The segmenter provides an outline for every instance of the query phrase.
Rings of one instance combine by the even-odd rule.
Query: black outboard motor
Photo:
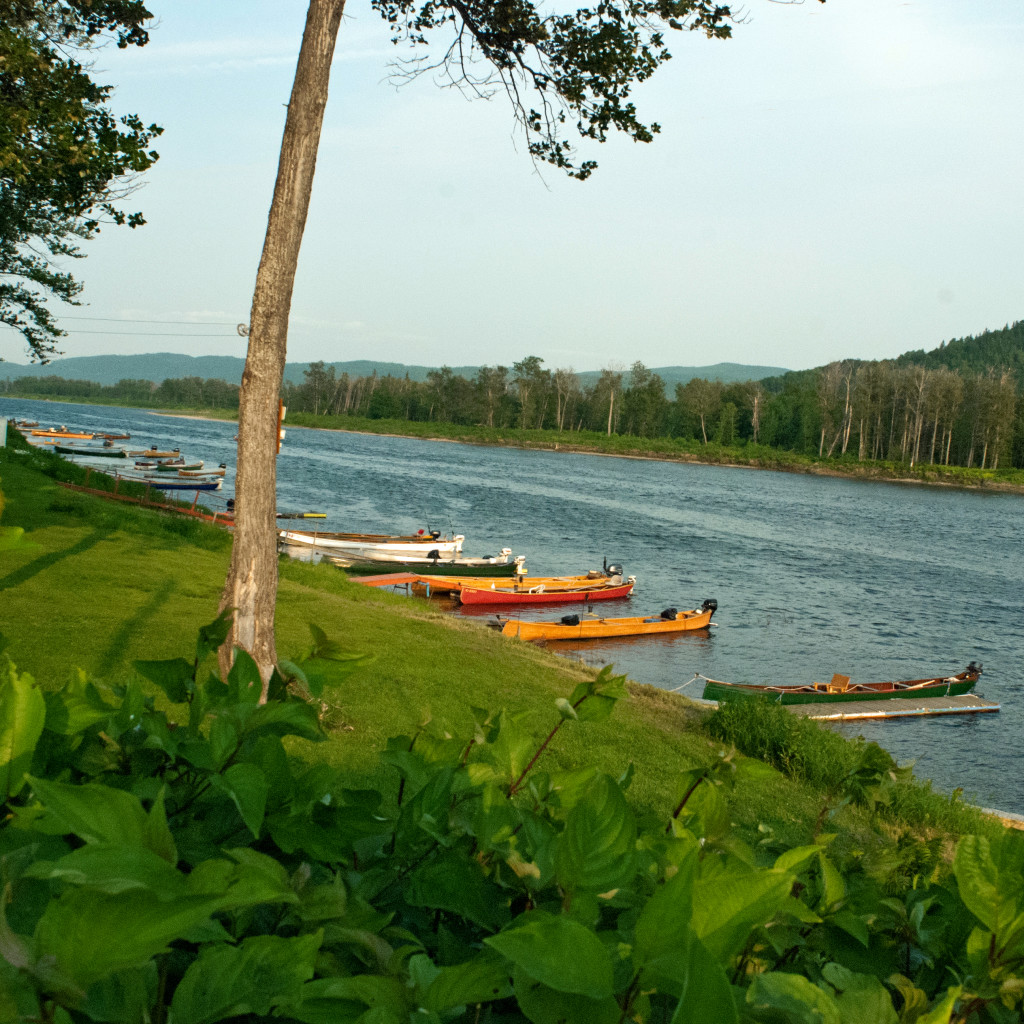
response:
[[[966,670],[967,675],[980,676],[982,673],[982,665],[972,660]]]
[[[436,541],[441,537],[441,530],[429,530],[429,536]]]
[[[677,619],[677,608],[667,608],[660,613],[660,617],[665,620],[672,621]]]
[[[426,557],[435,561],[436,563],[440,558],[440,553],[438,549],[433,549],[427,553]]]
[[[561,617],[561,624],[568,626],[576,626],[580,624],[580,618],[578,614],[572,614]]]
[[[718,603],[716,599],[707,599],[703,601],[702,607],[702,611],[707,611],[709,610],[713,613],[718,609]]]
[[[611,577],[623,575],[623,566],[614,564],[610,565],[606,564],[604,570],[607,576]]]

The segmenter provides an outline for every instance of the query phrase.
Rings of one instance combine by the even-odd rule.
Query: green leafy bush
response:
[[[855,856],[838,863],[831,834],[766,859],[730,837],[726,784],[736,778],[732,752],[681,778],[671,820],[639,820],[626,797],[630,776],[615,779],[591,766],[551,772],[543,756],[562,730],[605,719],[625,694],[624,680],[605,671],[556,703],[551,731],[537,740],[514,715],[475,709],[473,730],[465,736],[432,722],[389,742],[380,756],[396,775],[388,792],[350,788],[338,772],[303,754],[325,739],[314,704],[294,696],[296,682],[312,696],[357,666],[316,630],[312,649],[273,681],[266,705],[256,665],[241,651],[227,680],[200,673],[227,632],[224,618],[201,631],[193,658],[136,663],[136,670],[165,694],[171,713],[159,710],[138,679],[110,688],[84,678],[48,694],[9,664],[0,680],[0,862],[5,896],[0,923],[0,1020],[206,1023],[227,1019],[374,1024],[467,1021],[585,1024],[802,1021],[923,1023],[1017,1020],[1024,980],[1024,837],[964,838],[951,870],[897,893],[884,893]],[[878,767],[869,757],[849,777],[845,795],[867,801]]]

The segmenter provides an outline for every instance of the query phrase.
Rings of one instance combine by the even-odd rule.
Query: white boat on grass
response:
[[[358,553],[371,558],[401,561],[410,557],[441,558],[454,558],[461,553],[464,536],[442,537],[439,531],[425,532],[409,535],[392,535],[311,531],[279,530],[279,542],[283,545],[332,553]]]

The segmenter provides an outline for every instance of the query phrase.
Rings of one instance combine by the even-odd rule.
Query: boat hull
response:
[[[895,682],[858,684],[845,690],[830,691],[827,684],[817,684],[821,689],[813,689],[814,685],[786,687],[728,683],[715,680],[706,680],[703,697],[707,700],[755,699],[761,697],[783,705],[806,704],[832,704],[907,698],[931,698],[963,695],[972,691],[980,675],[980,670],[963,672],[954,676]]]
[[[711,619],[714,609],[710,608],[678,612],[675,619],[667,619],[658,615],[642,617],[582,619],[574,625],[557,622],[534,622],[515,620],[505,620],[501,629],[503,635],[530,641],[584,640],[649,635],[662,635],[706,629],[711,625]]]
[[[332,563],[350,575],[373,575],[383,573],[414,573],[420,576],[445,575],[463,578],[498,578],[505,580],[515,575],[516,569],[516,562],[476,564],[451,561],[435,561],[423,559],[408,559],[404,561],[348,558],[344,556],[329,557]]]
[[[628,597],[634,586],[633,582],[610,586],[559,590],[535,589],[519,590],[511,588],[477,588],[465,585],[458,593],[460,602],[464,605],[536,605],[563,603],[587,603],[600,600],[610,600]]]
[[[449,539],[443,539],[413,535],[404,537],[385,535],[328,533],[279,530],[279,540],[285,544],[331,552],[358,553],[371,558],[398,561],[411,557],[427,557],[435,551],[442,555],[458,556],[465,538],[461,534]]]
[[[54,449],[58,454],[92,458],[109,458],[124,459],[128,457],[125,449],[115,447],[105,448],[101,446],[76,446],[55,444]]]

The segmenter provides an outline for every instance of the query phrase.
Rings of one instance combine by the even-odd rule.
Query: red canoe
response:
[[[628,597],[634,586],[634,582],[630,581],[619,585],[586,588],[549,590],[541,586],[527,590],[516,591],[511,589],[495,588],[479,589],[464,585],[457,594],[463,605],[508,605],[574,603],[588,603],[593,601],[618,599]]]

